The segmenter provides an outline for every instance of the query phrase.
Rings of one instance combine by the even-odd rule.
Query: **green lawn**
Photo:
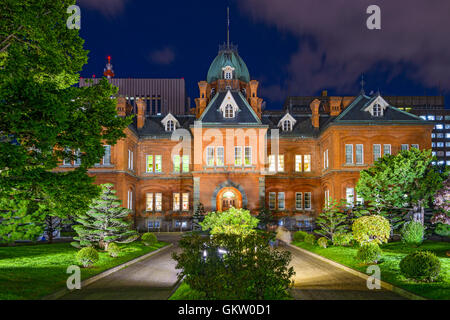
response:
[[[68,243],[59,243],[57,244],[45,244],[8,247],[0,247],[0,300],[11,299],[39,299],[45,296],[65,287],[68,274],[66,274],[67,267],[71,265],[78,265],[75,258],[77,250]],[[98,262],[94,267],[86,269],[82,268],[81,274],[83,280],[116,266],[152,251],[159,249],[168,244],[161,242],[157,243],[153,246],[146,247],[140,242],[137,241],[129,244],[118,245],[123,249],[117,258],[111,258],[108,253],[102,252],[99,253],[100,258]]]
[[[170,300],[204,300],[205,298],[203,293],[191,289],[189,285],[183,282],[169,299]]]
[[[395,242],[386,244],[381,247],[383,251],[382,258],[383,262],[379,264],[381,271],[381,280],[385,281],[423,297],[431,299],[450,299],[450,258],[445,255],[446,251],[450,249],[449,243],[441,242],[425,241],[420,247],[414,248],[405,246],[400,242]],[[441,262],[441,280],[431,283],[419,283],[408,280],[400,274],[399,263],[404,256],[419,249],[431,251],[435,253],[439,258]],[[317,246],[313,246],[304,242],[293,242],[293,244],[327,258],[359,271],[365,273],[367,266],[362,266],[355,258],[357,249],[352,247],[330,247],[325,249]]]

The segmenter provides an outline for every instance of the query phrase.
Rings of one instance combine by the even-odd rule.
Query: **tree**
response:
[[[370,216],[364,216],[356,219],[352,226],[353,238],[361,245],[369,243],[374,243],[378,244],[387,243],[390,236],[390,232],[391,228],[388,220],[380,215],[372,215]]]
[[[231,207],[228,211],[222,212],[211,212],[206,215],[204,220],[200,224],[204,232],[210,230],[211,235],[222,233],[238,235],[242,236],[254,232],[254,230],[258,224],[258,219],[252,216],[248,210],[238,209]]]
[[[379,213],[384,210],[395,210],[407,208],[415,211],[415,220],[424,223],[424,210],[435,193],[441,186],[446,173],[442,173],[432,165],[433,158],[431,154],[431,150],[425,150],[421,151],[413,147],[411,150],[402,152],[396,155],[386,155],[381,158],[370,168],[360,172],[360,178],[356,187],[357,193],[374,206]]]
[[[113,188],[113,184],[104,184],[102,187],[102,192],[101,196],[93,200],[88,211],[84,215],[80,215],[76,220],[79,224],[72,228],[77,232],[78,236],[73,238],[78,242],[71,243],[76,247],[84,247],[96,245],[107,251],[109,243],[115,242],[124,243],[135,241],[138,237],[137,233],[131,229],[132,222],[125,219],[131,214],[131,210],[121,207],[121,202],[115,194],[116,192]]]
[[[269,224],[274,221],[274,217],[272,213],[268,208],[264,207],[259,211],[257,218],[259,221],[259,225],[264,229],[266,229],[268,224]]]
[[[193,289],[204,294],[206,299],[220,300],[231,299],[259,300],[264,299],[276,300],[289,298],[288,290],[291,284],[291,279],[295,273],[293,267],[289,267],[291,256],[290,252],[271,249],[266,238],[255,232],[241,237],[231,234],[219,233],[212,237],[203,237],[195,233],[185,236],[180,240],[179,245],[183,250],[180,254],[175,253],[173,257],[177,262],[176,268],[181,270],[179,277]],[[227,254],[222,255],[218,251],[225,249]]]
[[[345,199],[338,203],[336,200],[332,200],[330,205],[326,206],[322,212],[316,219],[316,225],[320,228],[314,232],[325,237],[331,240],[336,233],[340,233],[344,232],[346,228],[347,214],[343,213],[345,209],[347,204]]]
[[[200,222],[203,221],[204,216],[205,214],[205,210],[203,204],[200,202],[193,216],[193,230],[196,231],[200,231],[201,229]]]
[[[79,73],[87,60],[87,51],[83,49],[83,42],[77,29],[68,29],[66,25],[68,6],[75,4],[75,0],[25,0],[23,1],[3,1],[0,17],[0,198],[7,199],[12,197],[24,200],[21,204],[31,206],[24,211],[17,207],[9,212],[22,212],[37,223],[41,222],[49,210],[37,211],[31,209],[37,206],[42,207],[63,199],[77,198],[72,190],[76,187],[79,198],[88,201],[99,191],[92,187],[93,179],[87,175],[87,168],[91,167],[100,160],[104,153],[103,143],[113,144],[125,136],[123,131],[132,119],[117,117],[116,100],[111,98],[118,92],[105,78],[99,84],[82,88],[74,86],[79,81]],[[74,160],[81,157],[81,165],[71,172],[58,172],[54,171],[62,159]],[[57,205],[64,212],[63,206],[74,202]],[[12,220],[19,223],[20,218]],[[0,237],[9,237],[1,233]]]

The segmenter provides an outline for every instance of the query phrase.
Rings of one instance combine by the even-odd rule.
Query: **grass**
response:
[[[66,272],[68,266],[73,265],[79,265],[75,258],[77,250],[68,243],[58,243],[56,244],[24,245],[12,247],[0,247],[0,300],[10,300],[39,299],[45,296],[65,287],[68,275]],[[99,252],[99,260],[96,265],[90,268],[81,268],[81,278],[83,280],[126,262],[167,245],[166,243],[159,242],[152,246],[145,246],[140,242],[137,241],[129,244],[119,244],[122,250],[117,258],[111,258],[107,252]]]
[[[191,289],[189,285],[183,282],[182,282],[178,288],[174,293],[169,299],[170,300],[204,300],[205,298],[204,294],[195,290]]]
[[[430,299],[450,299],[450,258],[446,256],[446,251],[450,250],[449,243],[444,242],[426,241],[420,246],[415,248],[406,246],[400,242],[395,242],[386,244],[381,247],[383,251],[382,256],[383,261],[379,264],[381,271],[381,280],[385,281],[399,287],[423,297]],[[434,252],[439,258],[441,262],[441,272],[439,281],[431,283],[424,283],[416,282],[407,279],[400,274],[399,264],[402,258],[408,254],[418,250],[425,250]],[[355,259],[357,248],[351,247],[334,247],[322,248],[318,246],[307,244],[304,242],[293,242],[293,244],[301,248],[305,249],[346,266],[365,273],[367,266],[362,265]]]

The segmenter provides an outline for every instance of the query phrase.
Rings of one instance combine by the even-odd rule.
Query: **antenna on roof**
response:
[[[229,7],[227,7],[227,48],[230,48],[230,20]]]

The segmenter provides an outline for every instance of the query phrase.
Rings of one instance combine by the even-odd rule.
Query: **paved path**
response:
[[[79,290],[74,291],[62,297],[61,299],[68,300],[167,300],[171,294],[174,287],[177,281],[177,271],[175,268],[176,263],[171,257],[172,253],[179,250],[177,243],[179,236],[168,236],[164,235],[158,237],[159,240],[174,243],[173,247],[123,269],[101,279]]]
[[[393,300],[406,299],[393,292],[384,289],[378,290],[369,290],[366,285],[366,280],[365,280],[307,254],[286,246],[284,249],[292,252],[292,259],[291,264],[294,268],[296,273],[295,278],[295,285],[292,291],[293,297],[300,300]]]

